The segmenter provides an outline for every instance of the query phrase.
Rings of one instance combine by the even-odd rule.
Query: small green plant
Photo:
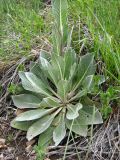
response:
[[[47,53],[46,51],[41,51],[38,63],[32,62],[31,61],[30,72],[18,72],[21,79],[23,88],[26,90],[26,94],[17,95],[13,96],[13,101],[15,105],[20,109],[26,109],[28,110],[17,116],[11,123],[12,127],[27,131],[27,139],[30,140],[39,135],[39,142],[44,144],[45,146],[49,141],[53,140],[56,146],[63,140],[66,135],[66,130],[69,129],[78,135],[87,136],[88,125],[102,123],[102,118],[100,113],[93,103],[88,103],[88,95],[94,92],[94,88],[96,84],[95,81],[95,73],[96,69],[94,59],[92,52],[83,56],[79,57],[71,47],[72,31],[68,31],[67,20],[67,0],[52,0],[53,11],[53,15],[55,20],[53,31],[53,49],[51,53]]]
[[[112,86],[113,87],[109,87],[106,92],[104,92],[100,93],[100,97],[102,105],[101,112],[103,116],[104,119],[107,119],[112,112],[112,109],[110,103],[114,100],[120,98],[116,95],[118,95],[118,91]]]
[[[16,94],[20,94],[24,89],[23,90],[22,86],[14,84],[15,83],[10,83],[9,87],[8,88],[8,92],[11,94],[15,95]]]
[[[36,160],[44,160],[45,158],[46,148],[44,147],[42,147],[38,145],[39,146],[35,145],[34,148],[35,153],[36,151]]]

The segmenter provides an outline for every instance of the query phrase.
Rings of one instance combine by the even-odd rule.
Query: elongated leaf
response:
[[[87,94],[87,90],[80,90],[75,96],[71,98],[71,100],[75,100],[76,99],[77,100],[81,98],[81,97],[86,95]]]
[[[65,67],[63,66],[65,66],[63,57],[55,55],[52,56],[52,61],[51,62],[52,66],[54,69],[55,72],[56,70],[56,74],[58,78],[59,81],[60,79],[63,80],[64,78]]]
[[[50,66],[50,64],[47,59],[46,59],[42,57],[40,57],[40,62],[43,68],[46,69]]]
[[[82,136],[86,137],[87,135],[88,126],[86,125],[81,125],[78,119],[71,120],[67,120],[66,118],[66,125],[68,129],[70,129],[75,133],[81,136]]]
[[[52,127],[53,126],[55,127],[59,125],[61,118],[61,117],[63,113],[62,112],[58,114],[54,119],[52,123]]]
[[[46,130],[47,130],[47,127],[48,129],[51,124],[54,118],[54,116],[49,115],[47,116],[46,116],[40,119],[31,126],[28,130],[27,135],[27,139],[30,140],[32,139],[38,135],[42,133]]]
[[[68,112],[67,110],[66,118],[70,120],[77,118],[79,115],[79,111],[82,107],[82,105],[83,104],[79,103],[75,105],[69,104],[67,106]]]
[[[59,28],[55,23],[55,26],[53,28],[52,34],[53,48],[53,53],[52,54],[58,55],[62,55],[63,41],[63,36],[62,38],[60,31],[59,33]]]
[[[50,53],[44,50],[43,49],[40,53],[39,60],[41,57],[47,60],[48,61],[50,61],[51,56]]]
[[[19,75],[22,81],[22,86],[23,84],[24,89],[34,92],[44,94],[42,95],[50,96],[50,92],[48,91],[46,87],[47,87],[45,84],[32,73],[30,72],[20,72]]]
[[[71,81],[73,78],[76,72],[77,64],[75,62],[71,67],[69,75],[69,80]]]
[[[74,69],[72,66],[74,66],[72,65],[76,63],[76,55],[75,51],[71,48],[70,48],[65,52],[64,58],[65,64],[64,63],[65,67],[64,71],[65,69],[64,74],[64,78],[67,79],[73,76],[71,75],[69,75],[74,73],[71,73],[71,68]]]
[[[37,97],[33,95],[27,94],[22,94],[20,95],[12,96],[13,101],[15,105],[16,106],[21,109],[26,108],[36,108],[40,107],[41,99],[40,99]]]
[[[51,112],[55,110],[54,108],[50,109],[39,109],[28,111],[25,112],[20,114],[20,115],[17,116],[16,121],[28,121],[38,119],[46,115],[51,113]]]
[[[62,141],[66,134],[65,123],[64,117],[62,114],[60,121],[58,125],[55,129],[53,133],[53,139],[55,143],[55,147],[56,146]]]
[[[41,134],[40,134],[38,142],[39,148],[40,146],[43,147],[48,146],[51,140],[52,140],[54,127],[49,127],[46,131]]]
[[[83,114],[87,115],[86,116],[86,120],[88,123],[89,124],[99,124],[103,123],[102,116],[100,112],[98,111],[99,110],[94,107],[96,106],[84,106],[83,109],[78,113]]]
[[[42,133],[49,128],[53,120],[57,113],[58,114],[60,110],[59,108],[54,114],[48,115],[40,119],[31,126],[28,130],[27,135],[27,139],[30,140],[37,136],[38,135]]]
[[[87,54],[81,57],[79,64],[77,76],[78,78],[77,77],[77,82],[74,90],[76,90],[86,77],[90,75],[93,75],[95,72],[94,58],[93,54],[89,54],[91,53]]]
[[[68,81],[66,80],[60,80],[58,83],[57,88],[57,92],[59,96],[65,99],[67,94],[68,93],[70,89],[69,85],[70,85]]]
[[[85,55],[80,57],[79,68],[79,73],[81,74],[78,74],[82,76],[81,77],[85,74],[85,76],[92,75],[95,73],[95,68],[94,59],[94,55],[91,53],[89,53]]]
[[[50,64],[47,59],[46,60],[43,56],[41,57],[42,56],[39,57],[40,63],[40,64],[44,72],[48,78],[49,79],[56,85],[57,85],[58,81],[58,80],[60,77],[59,73],[56,71],[56,65],[55,67]]]
[[[102,123],[102,118],[100,113],[96,108],[94,113],[93,107],[89,106],[90,107],[86,107],[86,111],[88,108],[88,110],[86,113],[83,108],[79,111],[79,115],[75,120],[79,122],[79,125],[84,126],[84,125],[88,126],[86,125],[98,124]],[[89,112],[90,110],[90,114]]]
[[[29,130],[27,129],[36,121],[34,121],[20,122],[16,121],[16,117],[15,119],[11,121],[11,127],[25,131]]]
[[[66,41],[67,33],[67,11],[68,7],[67,0],[62,1],[64,0],[52,0],[52,7],[54,19],[57,27],[60,33],[63,38],[64,43]]]
[[[46,97],[48,98],[43,98],[42,103],[41,101],[41,106],[46,107],[51,107],[49,108],[54,107],[58,107],[60,102],[57,98],[53,97]]]
[[[94,81],[93,80],[94,76],[92,75],[90,75],[86,77],[83,83],[83,85],[84,89],[86,89],[89,93],[91,90],[94,86]]]
[[[39,63],[31,62],[30,65],[30,72],[31,72],[36,75],[36,76],[42,80],[42,82],[43,82],[47,85],[48,85],[47,78],[47,77],[40,66],[40,64]]]
[[[74,25],[70,31],[68,31],[68,33],[67,46],[67,48],[70,48],[71,46],[72,40],[72,36]]]

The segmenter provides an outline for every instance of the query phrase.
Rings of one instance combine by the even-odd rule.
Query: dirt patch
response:
[[[14,129],[10,127],[10,122],[12,118],[14,115],[14,108],[10,109],[10,106],[7,105],[1,108],[5,108],[1,111],[0,118],[0,138],[2,142],[1,141],[0,154],[0,160],[35,160],[35,153],[32,151],[26,151],[26,146],[27,148],[26,142],[27,142],[25,134],[27,133],[19,131]],[[4,144],[1,143],[4,142]]]

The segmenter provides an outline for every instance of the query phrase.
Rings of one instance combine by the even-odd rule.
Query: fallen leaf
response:
[[[0,160],[4,160],[4,157],[2,153],[0,156]]]
[[[35,142],[34,138],[33,140],[26,142],[27,147],[28,146],[31,145],[32,146]]]
[[[6,140],[2,138],[0,138],[0,149],[8,147],[5,145]]]
[[[25,148],[26,152],[31,152],[32,150],[32,146],[30,145]]]
[[[8,147],[8,152],[10,153],[14,151],[16,149],[13,147]]]
[[[17,116],[22,113],[26,111],[26,109],[17,109],[15,113],[16,115]]]

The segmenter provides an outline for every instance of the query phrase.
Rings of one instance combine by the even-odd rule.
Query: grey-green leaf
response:
[[[83,83],[83,86],[85,90],[86,88],[89,93],[90,91],[94,86],[94,84],[93,79],[94,75],[90,75],[86,77]]]
[[[46,97],[48,98],[43,98],[42,103],[41,101],[41,106],[46,107],[51,107],[49,108],[54,107],[58,107],[60,102],[57,98],[53,97]]]
[[[75,133],[81,136],[82,136],[86,137],[87,135],[88,126],[86,125],[80,125],[80,121],[79,123],[78,119],[71,120],[67,120],[66,118],[66,125],[68,129],[70,129]]]
[[[90,54],[87,54],[81,57],[80,60],[78,68],[77,78],[77,82],[75,87],[75,91],[79,86],[84,80],[87,76],[92,75],[95,73],[94,57],[93,54],[89,53]]]
[[[50,142],[52,138],[53,134],[54,127],[49,127],[46,131],[41,134],[40,134],[39,138],[38,143],[39,146],[43,147],[47,146]]]
[[[67,13],[68,5],[67,0],[52,0],[52,6],[53,14],[56,26],[57,26],[57,31],[60,32],[61,38],[62,36],[62,41],[65,43],[67,40]],[[57,34],[56,31],[55,33]]]
[[[39,109],[28,111],[25,112],[20,114],[20,115],[17,116],[16,121],[28,121],[38,119],[46,115],[51,113],[51,112],[55,110],[54,108],[50,109]]]
[[[82,105],[83,104],[79,103],[75,105],[69,104],[67,106],[67,111],[68,109],[66,116],[67,119],[71,120],[77,118],[79,115],[79,110],[82,109]]]
[[[68,81],[66,80],[60,80],[58,83],[57,88],[57,92],[59,96],[65,99],[67,94],[69,91],[70,90],[70,86],[68,85],[70,85]]]
[[[65,62],[64,67],[65,65],[64,69],[65,67],[64,72],[64,76],[67,80],[69,78],[70,80],[75,72],[76,64],[76,55],[75,51],[71,48],[70,48],[65,52],[64,59]]]
[[[40,60],[41,57],[44,58],[49,61],[51,57],[50,53],[44,50],[41,50],[39,58]]]
[[[83,108],[79,111],[79,115],[75,120],[79,122],[79,125],[84,126],[85,125],[89,125],[98,124],[102,123],[102,118],[100,113],[96,108],[94,112],[92,111],[92,113],[89,113],[89,109],[90,110],[87,106],[88,112],[85,112]],[[93,110],[93,107],[89,107],[92,109]]]
[[[53,120],[55,115],[54,114],[52,115],[48,115],[40,119],[31,126],[28,130],[27,135],[27,139],[30,140],[37,136],[38,135],[42,133],[49,128]]]
[[[19,72],[19,75],[22,81],[22,86],[23,84],[24,89],[34,92],[43,94],[44,95],[49,96],[52,94],[47,90],[47,86],[38,78],[37,77],[37,76],[30,72]]]
[[[75,96],[71,98],[71,100],[75,100],[76,99],[77,100],[81,98],[81,97],[86,95],[87,94],[87,90],[80,90]]]
[[[100,112],[98,111],[99,110],[94,107],[96,106],[84,106],[80,112],[80,114],[85,114],[86,116],[86,122],[89,124],[99,124],[103,123],[102,116]]]
[[[48,84],[47,77],[45,73],[43,71],[39,63],[31,62],[30,65],[30,72],[31,72],[36,75],[36,76],[42,80],[42,82],[44,82],[47,86]]]
[[[53,133],[53,139],[55,143],[55,147],[56,146],[62,141],[66,134],[65,122],[64,117],[62,114],[60,121],[58,125],[55,129]]]
[[[23,121],[25,122],[20,122],[16,121],[16,118],[12,120],[11,123],[11,127],[25,131],[29,130],[27,129],[36,121],[25,121],[27,122]]]
[[[36,108],[40,107],[41,99],[33,95],[29,94],[20,94],[22,95],[18,95],[12,96],[13,101],[15,106],[16,106],[21,109],[26,108]]]
[[[36,121],[28,130],[27,135],[27,139],[29,140],[33,139],[33,138],[47,130],[50,126],[56,115],[60,113],[58,112],[60,112],[62,108],[60,108],[55,111],[55,112],[45,116]]]

